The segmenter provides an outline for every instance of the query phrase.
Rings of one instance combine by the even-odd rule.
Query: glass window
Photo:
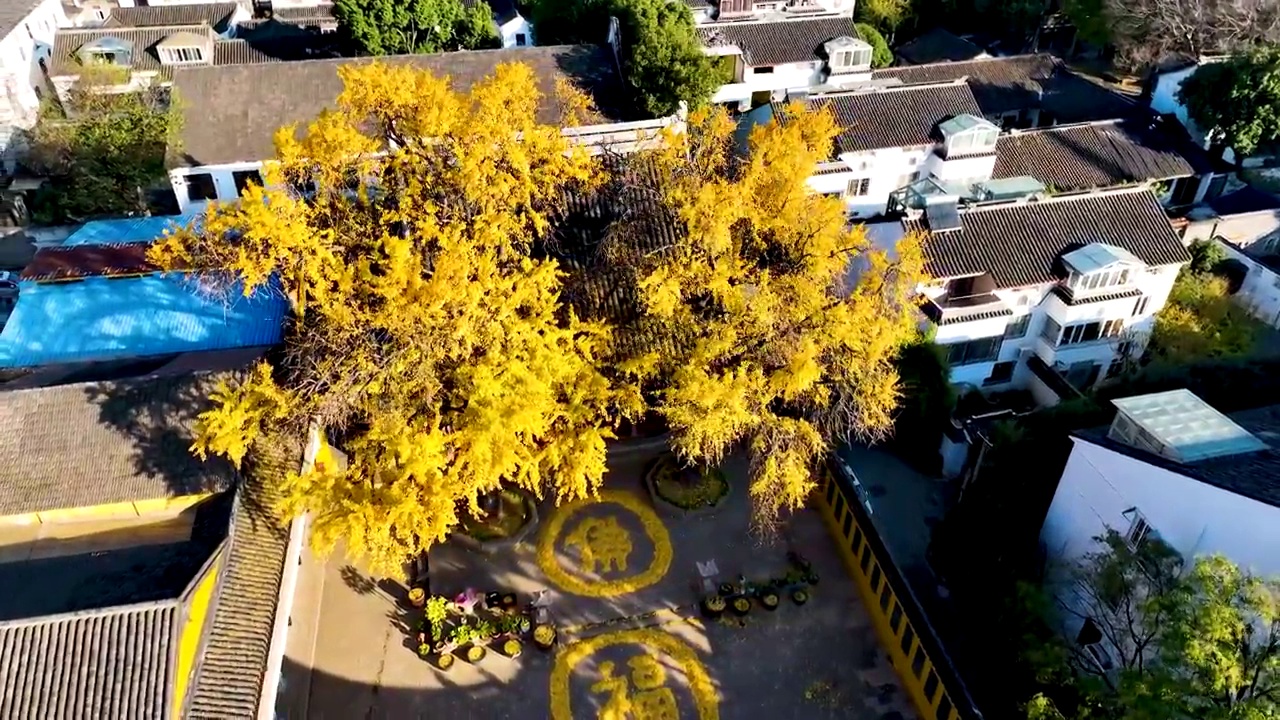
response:
[[[848,184],[846,194],[849,196],[866,196],[869,192],[870,178],[851,179]]]
[[[948,352],[948,362],[952,367],[962,365],[993,361],[998,357],[1003,337],[995,336],[945,345]]]
[[[1007,339],[1023,337],[1026,333],[1030,322],[1031,316],[1028,314],[1013,319],[1006,327],[1004,337]]]
[[[1147,309],[1149,299],[1147,296],[1143,295],[1136,301],[1133,313],[1133,316],[1138,316],[1145,313]]]
[[[197,202],[216,199],[217,194],[216,186],[212,175],[207,173],[190,174],[186,178],[188,199],[192,202]]]
[[[256,170],[250,170],[246,171],[239,171],[233,172],[233,178],[238,196],[243,196],[245,192],[250,184],[262,186],[263,182],[260,172]]]
[[[1062,329],[1061,325],[1052,318],[1046,318],[1045,322],[1040,334],[1040,337],[1046,341],[1050,346],[1058,346],[1059,335]]]
[[[1016,361],[997,362],[993,367],[990,376],[985,380],[985,384],[999,384],[1011,382],[1017,363]]]

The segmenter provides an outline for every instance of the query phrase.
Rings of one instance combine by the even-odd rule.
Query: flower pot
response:
[[[517,596],[513,593],[504,593],[500,599],[500,606],[504,609],[510,610],[515,608],[517,604]]]
[[[487,654],[487,649],[482,645],[474,644],[466,649],[466,657],[467,661],[473,664],[482,661]]]
[[[486,593],[485,598],[485,606],[490,609],[496,609],[500,607],[501,601],[501,594],[495,591],[493,592]]]
[[[763,594],[760,598],[760,603],[762,607],[768,611],[776,610],[780,602],[779,596],[774,592],[770,591]]]
[[[819,582],[819,577],[817,573],[811,571],[806,575],[805,580],[806,583],[812,586],[816,586]]]
[[[425,588],[415,587],[408,590],[408,600],[411,606],[415,608],[422,608],[425,606],[426,598]]]
[[[752,604],[750,599],[745,597],[741,597],[734,599],[730,605],[734,615],[741,617],[747,615],[750,610]]]
[[[791,598],[797,606],[803,605],[807,603],[809,599],[809,595],[807,591],[803,590],[796,590],[791,593]]]
[[[504,654],[513,659],[519,656],[522,651],[522,644],[517,639],[507,639],[502,646],[502,650]]]
[[[454,655],[450,653],[443,653],[436,656],[435,666],[442,671],[448,672],[454,664],[456,659]]]
[[[715,619],[721,617],[727,606],[727,602],[721,595],[713,595],[704,598],[700,604],[702,615],[709,619]]]
[[[718,588],[720,596],[727,597],[733,595],[735,592],[735,587],[730,583],[721,583]]]
[[[554,627],[550,625],[538,625],[533,632],[533,639],[536,646],[545,651],[550,650],[556,643],[558,633]]]

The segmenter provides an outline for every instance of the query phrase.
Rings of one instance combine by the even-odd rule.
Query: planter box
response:
[[[480,541],[461,532],[454,532],[449,538],[466,548],[486,555],[490,555],[513,550],[522,544],[538,526],[540,519],[536,503],[533,497],[522,489],[515,489],[523,498],[529,513],[528,520],[523,527],[510,537],[496,540]]]

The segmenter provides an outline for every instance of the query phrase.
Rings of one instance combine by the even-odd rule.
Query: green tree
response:
[[[1107,0],[1064,0],[1062,9],[1076,30],[1076,40],[1086,42],[1100,47],[1105,46],[1112,41],[1114,32],[1110,18]]]
[[[622,62],[624,76],[636,95],[636,102],[649,114],[655,116],[669,115],[677,110],[682,101],[691,107],[698,107],[708,101],[715,89],[715,74],[710,58],[704,54],[700,40],[697,36],[691,12],[686,4],[661,0],[619,0],[612,9],[619,19],[622,36]]]
[[[610,16],[617,17],[620,23],[621,43],[620,57],[623,75],[634,96],[635,105],[651,116],[669,115],[678,109],[682,101],[694,109],[708,101],[723,75],[713,59],[704,54],[689,8],[683,3],[660,0],[537,0],[532,11],[539,42],[597,44],[603,41]]]
[[[891,34],[909,18],[912,10],[910,0],[865,0],[857,4],[856,17],[860,23],[866,23],[878,28],[882,28]]]
[[[1228,279],[1211,273],[1199,273],[1184,269],[1175,282],[1166,305],[1157,313],[1147,356],[1157,362],[1179,365],[1208,360],[1246,357],[1254,352],[1260,333],[1260,323],[1232,299]]]
[[[872,68],[878,68],[887,67],[893,63],[893,56],[883,35],[874,27],[865,23],[856,23],[854,27],[859,38],[871,45],[873,49],[872,62]]]
[[[99,80],[87,77],[72,93],[66,108],[70,116],[54,105],[45,106],[34,128],[30,131],[28,165],[49,181],[32,198],[32,218],[39,224],[62,224],[99,216],[135,215],[146,210],[145,191],[166,181],[165,151],[175,143],[180,120],[174,101],[159,89],[135,93],[105,93],[93,91]]]
[[[1203,130],[1215,146],[1232,148],[1238,161],[1280,138],[1280,46],[1266,45],[1223,61],[1203,65],[1184,81],[1178,93],[1179,100],[1186,106],[1189,117]]]
[[[1092,623],[1091,645],[1104,651],[1104,656],[1066,636],[1055,641],[1058,653],[1043,653],[1041,657],[1063,659],[1075,673],[1056,677],[1074,686],[1061,695],[1072,699],[1056,704],[1044,695],[1032,699],[1026,708],[1030,720],[1113,718],[1128,720],[1164,720],[1181,717],[1202,720],[1259,720],[1278,717],[1280,704],[1280,581],[1254,576],[1222,556],[1200,557],[1189,572],[1183,572],[1181,555],[1152,535],[1135,547],[1116,531],[1108,531],[1100,540],[1100,549],[1069,565],[1066,586],[1058,589],[1058,617],[1069,616]]]
[[[360,53],[374,56],[489,48],[500,46],[488,5],[479,1],[468,8],[459,0],[336,0],[334,9],[341,28]]]

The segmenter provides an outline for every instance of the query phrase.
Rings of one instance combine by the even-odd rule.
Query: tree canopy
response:
[[[869,0],[857,3],[856,16],[860,23],[865,23],[877,28],[883,29],[891,33],[901,26],[912,14],[912,8],[910,0]]]
[[[1232,299],[1229,280],[1206,269],[1207,261],[1202,258],[1183,270],[1175,282],[1166,305],[1156,316],[1148,352],[1148,357],[1157,362],[1179,365],[1208,360],[1246,357],[1254,352],[1259,338],[1260,323]]]
[[[32,199],[33,218],[37,223],[60,224],[102,216],[134,215],[146,211],[145,191],[166,181],[165,150],[177,136],[179,114],[165,91],[153,90],[134,93],[95,93],[95,78],[86,76],[71,94],[67,115],[55,106],[47,105],[30,133],[27,163],[49,181]]]
[[[1232,148],[1239,160],[1280,139],[1280,46],[1266,46],[1235,56],[1225,61],[1203,65],[1184,81],[1179,91],[1179,100],[1186,106],[1188,114],[1216,145]]]
[[[562,501],[591,495],[600,483],[610,425],[638,408],[639,398],[629,386],[612,383],[598,358],[611,337],[606,326],[580,320],[560,302],[561,274],[555,261],[534,258],[529,251],[569,184],[589,184],[598,180],[598,166],[583,150],[571,148],[558,128],[534,120],[540,101],[530,68],[506,64],[462,95],[426,71],[377,63],[339,69],[345,87],[334,110],[322,114],[298,140],[291,126],[277,133],[277,162],[266,167],[267,189],[253,186],[238,204],[214,206],[200,228],[181,231],[152,247],[155,262],[216,272],[248,289],[277,282],[294,302],[296,315],[278,358],[218,393],[216,407],[202,417],[196,450],[240,461],[253,441],[277,426],[303,431],[314,421],[350,455],[346,470],[328,465],[290,476],[280,489],[282,513],[313,512],[315,542],[324,550],[343,540],[352,556],[368,556],[375,568],[388,570],[445,537],[478,498],[508,482]],[[563,107],[583,107],[570,88],[561,88]]]
[[[872,46],[873,52],[871,64],[873,68],[879,68],[886,67],[892,64],[894,58],[884,37],[875,27],[865,23],[856,23],[854,27],[858,37]]]
[[[599,44],[605,40],[610,15],[617,17],[620,23],[622,72],[638,106],[652,116],[670,115],[678,109],[682,101],[695,108],[707,102],[716,88],[718,73],[714,70],[712,60],[703,53],[690,10],[685,4],[656,0],[539,0],[534,4],[533,17],[540,42]]]
[[[1197,718],[1207,720],[1259,720],[1276,717],[1280,707],[1280,581],[1255,576],[1221,556],[1200,557],[1188,573],[1183,571],[1181,556],[1154,536],[1134,546],[1114,530],[1099,539],[1102,548],[1068,567],[1067,584],[1059,594],[1058,615],[1087,619],[1093,624],[1081,637],[1104,652],[1093,652],[1073,638],[1062,638],[1055,648],[1038,654],[1047,672],[1074,684],[1071,703],[1055,704],[1048,696],[1036,697],[1027,707],[1031,720],[1134,719]]]
[[[751,490],[757,523],[768,528],[781,512],[803,506],[814,485],[813,470],[835,441],[883,436],[890,428],[900,392],[894,361],[902,347],[916,337],[915,287],[923,278],[921,246],[915,236],[901,241],[894,258],[870,246],[861,227],[848,224],[841,199],[814,194],[806,184],[817,162],[827,159],[837,127],[828,112],[807,113],[798,103],[787,110],[784,122],[758,126],[751,133],[746,157],[736,154],[735,125],[722,109],[705,109],[692,115],[687,133],[671,135],[664,147],[635,160],[654,164],[662,206],[675,218],[679,233],[661,248],[638,245],[632,239],[645,233],[620,232],[604,252],[614,270],[632,282],[648,344],[623,365],[652,396],[652,406],[671,426],[671,444],[685,460],[714,463],[743,442],[751,455]],[[648,217],[632,218],[651,228]]]
[[[360,52],[369,55],[411,54],[501,47],[487,3],[477,2],[468,7],[459,0],[335,0],[334,11],[341,29]]]

